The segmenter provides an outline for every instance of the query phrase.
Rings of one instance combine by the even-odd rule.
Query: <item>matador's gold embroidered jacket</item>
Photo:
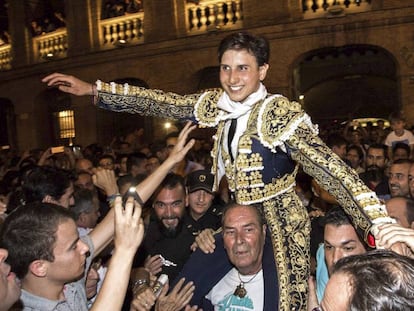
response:
[[[335,197],[351,217],[354,225],[366,240],[372,223],[389,222],[385,208],[379,201],[374,192],[367,188],[354,171],[337,157],[321,140],[318,136],[317,126],[313,125],[309,117],[297,102],[292,102],[280,95],[270,95],[263,101],[256,104],[251,112],[246,130],[239,139],[237,156],[233,164],[228,154],[222,147],[222,140],[225,121],[220,121],[220,117],[224,112],[217,107],[217,103],[224,90],[218,89],[210,90],[203,93],[182,96],[177,94],[125,85],[97,81],[98,97],[98,106],[112,111],[133,113],[177,119],[195,119],[199,125],[206,127],[218,127],[212,152],[213,162],[212,172],[216,176],[217,171],[219,148],[225,165],[230,190],[234,192],[236,200],[240,205],[261,202],[275,198],[293,189],[299,163],[308,174],[314,177],[321,186]],[[219,181],[215,180],[216,189]]]

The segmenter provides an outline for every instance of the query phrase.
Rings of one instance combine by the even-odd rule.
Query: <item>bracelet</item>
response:
[[[92,104],[95,105],[97,104],[97,100],[98,92],[97,90],[95,95],[94,84],[91,84],[92,94]]]
[[[94,84],[91,84],[92,96],[97,96],[95,95]]]
[[[146,284],[146,285],[150,285],[149,284],[148,280],[144,279],[139,279],[135,280],[132,284],[133,288],[134,287]]]
[[[149,286],[149,284],[148,280],[144,279],[136,279],[131,285],[133,294],[135,295],[142,286]]]

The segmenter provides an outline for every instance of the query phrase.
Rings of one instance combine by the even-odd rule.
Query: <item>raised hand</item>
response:
[[[81,80],[73,76],[60,73],[54,73],[42,78],[42,82],[46,83],[50,87],[57,87],[61,91],[75,95],[79,96],[90,95],[96,95],[95,85]]]
[[[410,228],[405,228],[398,224],[385,224],[379,226],[377,235],[375,235],[376,239],[376,243],[378,248],[383,248],[390,249],[402,255],[413,257],[414,249],[414,230]]]
[[[131,198],[128,199],[123,208],[120,196],[115,201],[115,239],[114,237],[115,250],[123,251],[132,257],[134,256],[138,247],[142,241],[144,234],[144,225],[141,217],[142,207],[138,205],[138,203]]]
[[[192,148],[196,140],[192,139],[187,143],[187,139],[192,130],[196,129],[196,125],[192,125],[192,123],[191,122],[187,122],[183,129],[181,131],[178,137],[177,143],[174,147],[170,153],[169,157],[165,160],[171,162],[174,164],[178,163],[183,160],[188,151]]]
[[[166,297],[166,293],[168,290],[168,286],[165,286],[162,291],[161,294],[156,303],[155,310],[158,311],[177,311],[181,310],[188,304],[192,297],[195,289],[193,282],[189,282],[184,285],[185,279],[183,278],[179,280],[179,281],[169,294]]]
[[[116,177],[114,171],[100,168],[96,168],[95,170],[94,168],[94,175],[92,176],[94,185],[99,188],[103,190],[107,196],[110,196],[115,194],[118,193],[118,187],[116,181]]]

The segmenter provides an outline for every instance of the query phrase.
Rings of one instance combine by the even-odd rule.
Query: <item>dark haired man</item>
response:
[[[389,177],[388,181],[390,192],[391,197],[399,196],[403,196],[410,197],[409,186],[409,172],[410,168],[413,163],[413,161],[409,159],[399,159],[394,161],[391,165],[389,169]]]
[[[336,262],[344,257],[365,253],[367,251],[367,247],[358,235],[349,218],[340,207],[332,207],[326,214],[323,219],[324,227],[324,244],[321,244],[317,252],[316,290],[319,301],[322,299],[326,284]]]
[[[147,158],[144,153],[138,152],[134,152],[136,153],[129,154],[126,163],[127,173],[135,177],[139,175],[143,174],[147,175],[148,171],[147,170]]]
[[[52,310],[65,299],[70,304],[77,310],[86,310],[86,293],[83,289],[85,281],[82,277],[86,267],[88,268],[95,252],[93,244],[97,243],[98,231],[94,233],[92,237],[87,236],[82,240],[78,237],[77,227],[70,211],[58,205],[46,203],[32,203],[16,210],[13,214],[9,216],[2,229],[1,240],[1,246],[9,250],[9,261],[13,270],[22,283],[22,299],[24,306],[24,310]],[[87,257],[89,251],[92,255]],[[70,283],[78,279],[76,283]],[[98,242],[97,247],[101,247]],[[66,283],[67,287],[63,288]]]
[[[95,95],[99,106],[105,109],[180,119],[190,119],[205,127],[218,127],[212,152],[213,158],[212,172],[215,176],[214,190],[218,189],[222,176],[226,176],[230,191],[237,203],[245,205],[262,202],[274,245],[274,255],[280,281],[284,285],[279,287],[279,308],[285,310],[302,310],[306,301],[307,278],[309,273],[309,235],[310,227],[307,213],[294,190],[295,178],[299,162],[306,172],[316,178],[318,184],[331,192],[352,216],[363,236],[368,236],[372,221],[363,211],[369,212],[372,218],[386,215],[385,209],[370,190],[360,181],[355,173],[336,156],[331,151],[317,136],[318,131],[300,105],[280,95],[269,94],[262,82],[266,77],[269,66],[269,45],[266,39],[246,32],[238,32],[226,36],[221,42],[218,49],[221,88],[183,96],[176,94],[124,85],[111,84],[98,81],[95,86],[71,76],[55,73],[42,79],[50,86],[57,86],[60,90],[77,95]]]
[[[191,254],[190,246],[194,241],[194,237],[184,224],[184,216],[186,212],[186,207],[188,203],[187,195],[183,177],[170,172],[164,179],[155,191],[153,195],[152,205],[156,220],[151,222],[148,227],[142,246],[137,253],[138,255],[135,266],[140,265],[143,256],[145,259],[144,265],[152,274],[157,275],[163,273],[168,275],[170,280],[174,279]]]
[[[408,144],[401,142],[397,142],[392,148],[392,160],[395,161],[401,159],[409,159],[410,157],[411,152],[410,147]]]
[[[365,168],[365,172],[361,173],[360,177],[363,181],[371,190],[375,191],[378,196],[382,198],[387,199],[390,197],[390,193],[388,185],[388,179],[385,173],[385,169],[388,161],[387,151],[387,147],[382,144],[373,144],[368,147],[366,158]]]
[[[27,176],[23,184],[23,190],[25,197],[26,203],[39,202],[53,203],[61,206],[65,208],[69,208],[69,206],[74,204],[73,191],[74,193],[73,181],[75,180],[74,176],[68,171],[52,167],[44,166],[40,166],[33,169]]]
[[[346,158],[350,165],[356,172],[357,174],[361,174],[365,171],[363,167],[362,167],[364,160],[364,153],[361,147],[356,145],[349,145],[347,148]]]

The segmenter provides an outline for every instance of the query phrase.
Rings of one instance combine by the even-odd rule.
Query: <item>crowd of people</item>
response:
[[[189,118],[204,126],[218,126],[218,131],[212,142],[190,138],[195,126],[189,121],[180,132],[170,134],[162,141],[146,144],[144,131],[140,129],[108,146],[97,145],[66,147],[55,154],[53,148],[31,151],[14,157],[12,151],[2,151],[0,261],[0,310],[168,310],[410,310],[414,308],[414,171],[413,156],[414,136],[406,127],[404,116],[400,112],[390,115],[390,130],[380,122],[363,127],[352,121],[337,130],[318,137],[316,128],[298,105],[279,95],[269,97],[263,83],[268,67],[268,47],[264,39],[245,33],[237,33],[224,38],[219,48],[220,78],[224,91],[183,96],[112,84],[108,90],[102,81],[95,86],[71,76],[56,74],[45,77],[44,82],[76,95],[94,95],[99,106],[107,109],[145,113],[149,98],[161,105],[178,105],[179,109],[160,109],[179,118]],[[152,102],[152,113],[160,113]]]
[[[122,16],[126,14],[131,14],[139,12],[143,10],[143,0],[107,0],[103,1],[101,19],[113,18],[114,17]]]
[[[29,28],[32,36],[34,37],[49,33],[66,26],[65,15],[61,12],[53,12],[49,13],[46,13],[43,17],[34,19],[30,23]]]

